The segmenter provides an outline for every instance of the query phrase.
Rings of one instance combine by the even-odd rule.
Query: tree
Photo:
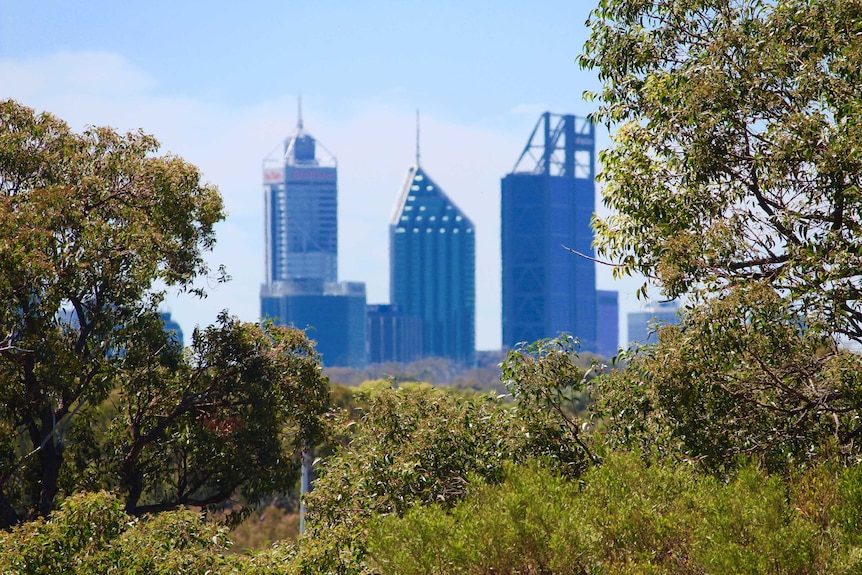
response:
[[[589,19],[592,32],[580,60],[581,66],[598,71],[604,89],[588,96],[602,102],[594,118],[614,128],[613,146],[601,154],[605,202],[616,214],[596,221],[598,252],[617,264],[616,275],[638,272],[658,282],[670,299],[687,293],[695,301],[726,293],[753,282],[766,284],[787,301],[790,314],[803,317],[808,327],[862,342],[862,77],[862,52],[858,38],[862,32],[862,5],[856,0],[602,0]]]
[[[136,513],[188,504],[214,503],[243,491],[252,499],[292,476],[270,479],[265,473],[285,470],[291,461],[290,440],[316,433],[326,393],[315,352],[302,333],[240,323],[224,314],[217,325],[195,334],[191,348],[185,352],[165,335],[157,310],[166,288],[204,295],[194,279],[209,272],[202,255],[214,245],[214,225],[224,217],[221,198],[214,186],[201,184],[199,170],[175,156],[158,156],[158,141],[140,132],[121,135],[108,128],[89,128],[79,135],[50,114],[39,114],[13,101],[0,102],[0,299],[7,303],[0,311],[0,491],[0,528],[50,513],[58,497],[94,485],[124,489],[128,511]]]
[[[504,395],[472,394],[450,388],[436,388],[424,383],[406,383],[394,388],[391,380],[366,381],[357,390],[356,409],[361,415],[354,420],[344,422],[341,446],[321,466],[314,490],[307,496],[306,536],[300,540],[298,563],[309,572],[366,573],[368,530],[375,518],[388,515],[401,516],[412,508],[438,505],[449,510],[481,483],[500,483],[506,463],[530,464],[567,478],[577,477],[597,461],[591,450],[589,428],[577,413],[582,407],[590,371],[579,366],[575,340],[566,337],[539,342],[510,352],[502,363],[502,378],[512,395],[512,401],[503,401]]]
[[[299,477],[299,452],[304,444],[313,444],[324,434],[322,415],[328,408],[328,383],[321,373],[320,358],[302,330],[266,324],[242,323],[222,312],[215,325],[195,332],[189,351],[180,355],[168,346],[137,345],[122,358],[120,394],[116,401],[118,412],[107,427],[103,441],[78,442],[93,451],[84,461],[87,470],[97,461],[104,466],[95,477],[107,483],[87,487],[120,487],[126,495],[126,513],[137,515],[192,505],[207,508],[241,496],[241,502],[255,504],[268,495],[291,492]],[[142,342],[160,341],[155,334],[141,337]]]
[[[858,457],[862,398],[857,375],[859,358],[841,347],[848,342],[862,343],[862,145],[862,53],[858,39],[862,31],[862,5],[856,0],[602,0],[590,16],[592,32],[580,60],[583,67],[597,70],[603,85],[595,118],[614,129],[612,147],[601,154],[605,203],[616,213],[595,221],[598,253],[614,262],[616,276],[639,272],[660,286],[668,298],[687,296],[689,304],[681,326],[664,328],[655,347],[641,352],[626,369],[602,380],[598,386],[598,404],[610,442],[680,455],[715,470],[734,468],[741,456],[756,457],[774,469],[839,450],[852,462]]]
[[[511,413],[502,408],[498,400],[490,396],[461,397],[426,384],[408,384],[393,389],[390,381],[365,382],[357,391],[364,412],[357,421],[344,421],[344,444],[323,463],[314,489],[307,497],[306,535],[300,546],[299,562],[309,572],[361,573],[365,567],[367,526],[372,517],[379,514],[402,514],[413,505],[439,503],[448,507],[466,494],[470,477],[475,476],[494,481],[501,476],[503,461],[513,453]]]
[[[604,422],[603,437],[612,448],[633,448],[644,452],[683,458],[713,472],[731,471],[742,461],[755,458],[762,467],[773,472],[808,465],[838,451],[852,464],[860,455],[862,396],[862,358],[796,323],[786,321],[787,310],[784,301],[770,289],[763,287],[757,292],[736,293],[690,310],[679,325],[662,327],[657,344],[639,351],[624,369],[598,379],[595,410]]]
[[[510,350],[501,365],[501,379],[515,400],[518,417],[522,423],[526,442],[532,457],[545,456],[555,463],[558,468],[570,476],[577,477],[592,463],[597,463],[598,459],[590,447],[587,435],[592,429],[581,416],[587,407],[589,381],[595,375],[598,365],[584,368],[577,352],[579,341],[568,334],[552,339],[541,340]]]

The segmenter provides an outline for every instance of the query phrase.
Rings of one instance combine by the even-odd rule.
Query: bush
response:
[[[451,505],[466,493],[471,475],[494,483],[501,478],[503,461],[511,454],[509,422],[512,415],[491,397],[457,397],[427,385],[417,384],[394,389],[388,381],[365,383],[359,390],[365,409],[360,421],[347,423],[348,442],[324,463],[314,489],[308,496],[308,535],[301,543],[300,562],[308,572],[335,570],[348,573],[364,571],[365,543],[364,531],[367,523],[375,514],[403,514],[415,503]]]
[[[552,569],[554,573],[580,573],[576,555],[567,554],[572,548],[561,543],[590,537],[578,527],[579,520],[572,508],[578,490],[577,486],[536,465],[528,467],[507,466],[505,480],[500,486],[477,482],[468,497],[449,511],[441,506],[416,506],[401,518],[393,515],[377,517],[371,524],[369,535],[369,547],[373,565],[384,573],[397,573],[406,575],[464,573],[545,573]],[[560,550],[565,556],[557,556]]]
[[[616,452],[609,455],[602,466],[588,471],[577,483],[537,466],[507,466],[503,483],[495,485],[474,483],[467,497],[449,510],[441,506],[416,506],[402,516],[377,516],[371,523],[368,546],[373,565],[381,574],[589,574],[657,573],[702,574],[745,573],[749,574],[858,573],[862,564],[859,543],[860,534],[862,470],[823,465],[792,476],[769,475],[753,465],[744,465],[726,482],[696,472],[690,464],[661,461],[649,463],[635,453]]]
[[[113,572],[127,574],[173,574],[180,573],[229,572],[222,555],[229,543],[224,530],[215,524],[205,522],[201,515],[187,510],[168,512],[147,519],[135,519],[124,513],[122,502],[109,492],[75,494],[63,501],[60,508],[46,519],[28,522],[7,532],[0,532],[0,573],[35,575],[53,575],[58,573],[82,575],[100,575]]]

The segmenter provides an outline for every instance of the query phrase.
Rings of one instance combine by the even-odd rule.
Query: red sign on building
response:
[[[284,180],[284,172],[280,169],[264,169],[263,180],[265,184],[279,183]]]

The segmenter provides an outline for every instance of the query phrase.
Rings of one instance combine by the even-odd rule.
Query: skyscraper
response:
[[[169,313],[164,311],[159,314],[163,322],[165,331],[169,334],[171,338],[182,347],[184,344],[184,335],[179,323],[172,319],[170,311]]]
[[[595,128],[589,120],[569,115],[558,115],[545,112],[538,121],[512,172],[502,179],[501,191],[502,305],[503,347],[512,347],[521,342],[530,342],[564,332],[579,338],[582,350],[597,351],[597,305],[595,267],[589,257],[593,257],[591,220],[595,207]]]
[[[417,163],[409,168],[390,222],[390,301],[406,314],[422,319],[422,335],[423,355],[449,358],[463,364],[472,365],[475,361],[475,241],[473,224],[419,165],[417,150]]]
[[[367,306],[367,312],[368,362],[373,363],[382,363],[389,362],[408,363],[419,359],[423,356],[422,341],[422,320],[418,317],[406,315],[397,305],[385,305],[377,304]]]
[[[266,282],[261,289],[261,316],[283,324],[305,329],[310,338],[314,339],[325,365],[359,367],[365,364],[366,296],[363,282],[337,282],[337,163],[334,157],[304,130],[300,108],[296,133],[285,140],[282,154],[264,160],[263,175],[265,210],[266,256]]]
[[[266,282],[270,284],[276,281],[299,279],[318,279],[328,282],[337,281],[337,163],[334,157],[304,131],[300,111],[296,134],[285,140],[283,156],[265,159],[263,172],[265,203],[266,231]]]

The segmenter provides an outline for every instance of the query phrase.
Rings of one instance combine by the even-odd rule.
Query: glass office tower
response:
[[[422,321],[418,317],[410,316],[402,311],[397,305],[376,304],[367,306],[368,363],[385,363],[390,362],[407,363],[421,359],[423,354],[422,343]]]
[[[357,282],[337,282],[337,164],[335,158],[309,134],[305,133],[300,113],[296,133],[285,140],[282,154],[264,160],[263,175],[265,209],[266,257],[266,282],[261,288],[261,316],[305,330],[309,337],[316,341],[324,366],[364,367],[366,352],[366,301],[365,284]]]
[[[284,325],[291,325],[305,330],[308,337],[316,342],[316,349],[320,353],[324,366],[363,367],[366,361],[366,297],[365,284],[360,282],[322,282],[318,280],[278,281],[263,287],[261,294],[261,316],[271,318]]]
[[[597,344],[595,352],[599,355],[608,360],[616,356],[619,350],[619,292],[610,290],[597,290]]]
[[[264,188],[265,202],[267,283],[284,280],[312,278],[330,282],[337,281],[337,168],[335,159],[323,149],[318,153],[316,140],[304,132],[301,119],[296,134],[286,140],[282,157],[264,161]]]
[[[595,265],[588,257],[593,257],[591,220],[595,207],[595,128],[589,120],[569,115],[557,115],[547,112],[542,115],[512,172],[501,180],[502,320],[503,347],[510,348],[521,342],[530,342],[567,333],[579,338],[583,350],[597,352],[597,303]]]
[[[406,314],[422,320],[422,346],[424,356],[445,357],[462,364],[471,365],[475,363],[475,241],[473,224],[417,163],[409,168],[390,222],[390,301]]]

